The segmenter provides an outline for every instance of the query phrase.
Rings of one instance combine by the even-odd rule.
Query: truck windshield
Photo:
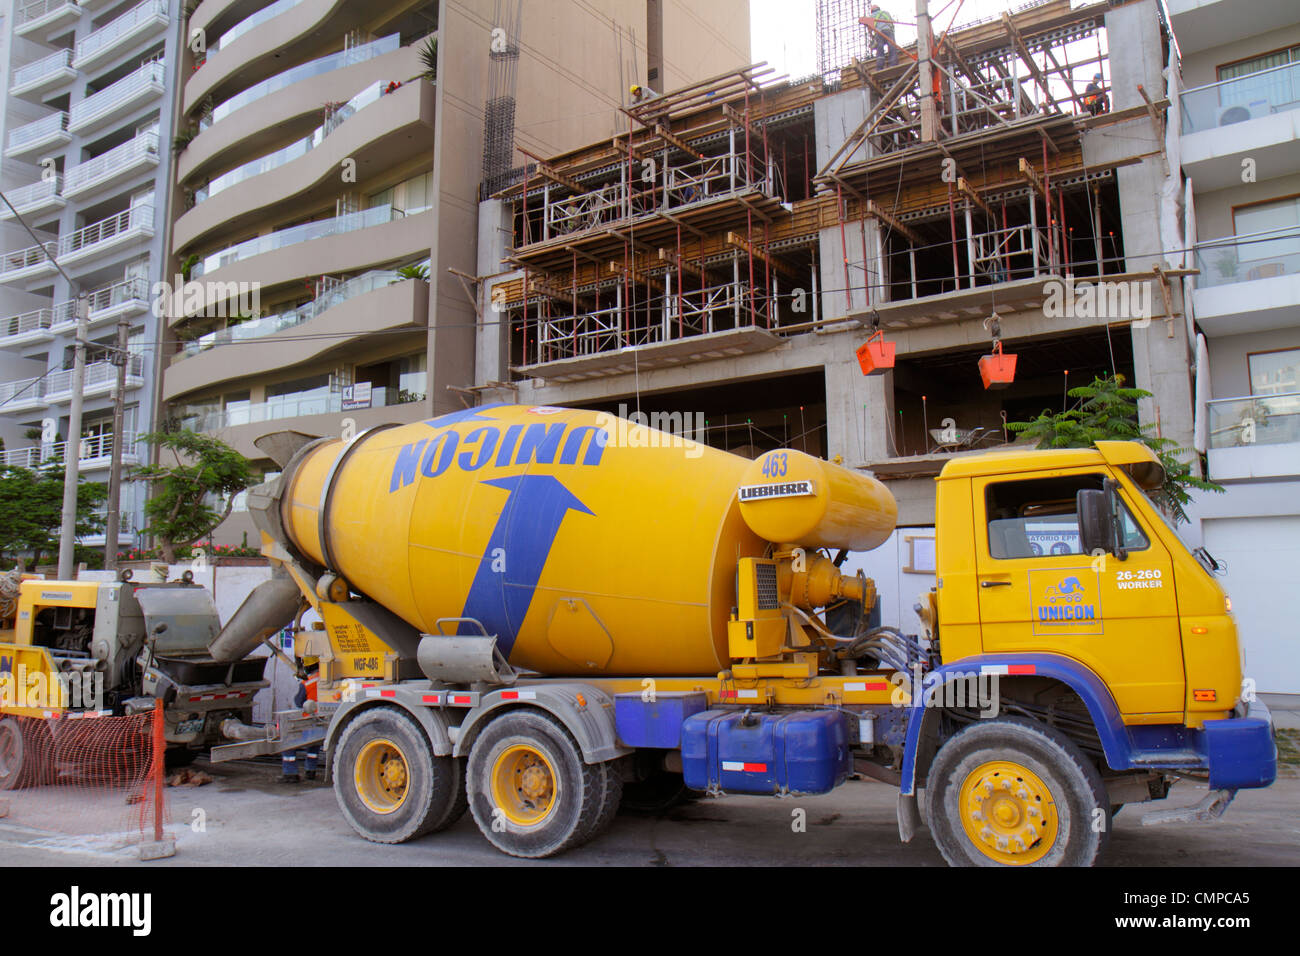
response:
[[[1221,566],[1209,553],[1203,546],[1193,548],[1182,532],[1180,528],[1162,508],[1157,500],[1150,491],[1137,485],[1134,481],[1133,486],[1145,497],[1152,510],[1185,548],[1193,554],[1208,573],[1213,574],[1220,570]]]

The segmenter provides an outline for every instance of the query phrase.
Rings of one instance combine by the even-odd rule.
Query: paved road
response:
[[[178,854],[170,860],[141,864],[131,849],[114,848],[112,839],[62,835],[32,828],[34,822],[44,823],[40,792],[10,793],[10,816],[0,821],[0,864],[16,866],[371,865],[614,865],[618,866],[779,865],[785,863],[881,866],[942,866],[944,862],[925,831],[910,845],[899,844],[894,815],[895,790],[879,782],[850,782],[828,796],[783,800],[753,797],[705,799],[658,818],[620,816],[609,831],[585,847],[552,861],[515,861],[488,846],[469,815],[447,832],[397,847],[374,845],[356,837],[338,812],[332,789],[318,783],[280,784],[277,767],[252,763],[205,768],[217,778],[211,785],[168,790]],[[1138,807],[1129,806],[1117,820],[1105,864],[1111,866],[1300,865],[1300,779],[1282,779],[1266,791],[1242,791],[1224,818],[1214,824],[1140,827]],[[1194,804],[1204,792],[1181,784],[1169,805]],[[793,832],[794,810],[806,810],[806,832]],[[206,829],[194,831],[195,810],[201,810]],[[106,814],[121,821],[121,809]]]

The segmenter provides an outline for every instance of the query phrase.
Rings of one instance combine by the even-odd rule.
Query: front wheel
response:
[[[945,742],[934,759],[927,779],[928,823],[942,856],[952,866],[1092,866],[1104,849],[1110,827],[1110,804],[1099,772],[1072,741],[1057,730],[1021,719],[1001,719],[972,724]]]

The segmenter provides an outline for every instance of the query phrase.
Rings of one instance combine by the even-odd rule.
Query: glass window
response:
[[[1248,359],[1251,395],[1270,395],[1291,393],[1300,391],[1300,349],[1288,349],[1270,352],[1250,354]]]
[[[986,494],[986,510],[988,521],[988,547],[991,558],[1006,560],[1051,556],[1078,556],[1083,553],[1077,511],[1077,492],[1084,489],[1102,490],[1104,477],[1101,473],[1050,478],[999,482],[989,485]],[[1150,545],[1140,526],[1121,502],[1121,522],[1124,547],[1130,551],[1142,550]]]

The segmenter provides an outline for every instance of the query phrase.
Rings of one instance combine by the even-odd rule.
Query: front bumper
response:
[[[1211,790],[1262,788],[1273,783],[1277,775],[1277,755],[1272,718],[1266,705],[1257,700],[1250,703],[1243,716],[1204,721],[1201,744],[1209,767],[1209,786]]]

